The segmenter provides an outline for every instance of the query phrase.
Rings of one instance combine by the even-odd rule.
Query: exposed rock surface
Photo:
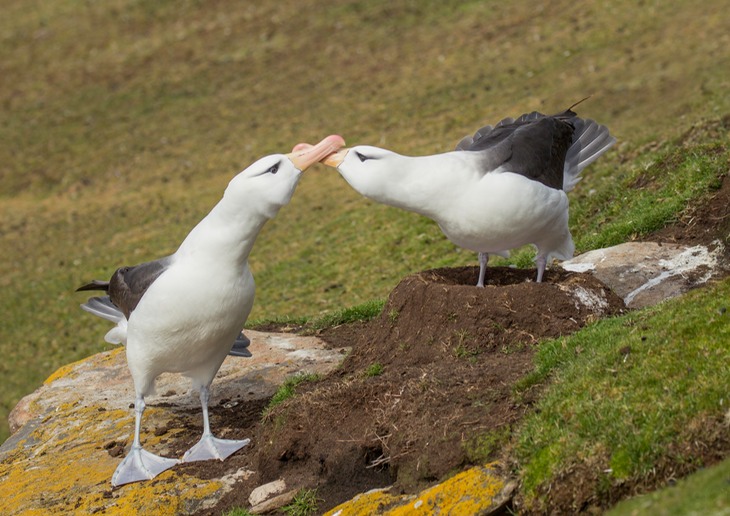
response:
[[[647,242],[630,242],[607,248],[595,250],[578,256],[561,264],[563,269],[575,272],[589,272],[594,275],[623,299],[628,308],[639,308],[654,305],[663,300],[677,296],[705,283],[709,280],[725,273],[723,263],[720,258],[724,250],[721,242],[717,241],[710,246],[700,245],[690,246],[678,244]]]
[[[134,416],[130,404],[134,398],[132,381],[127,368],[123,349],[115,349],[63,367],[51,376],[41,388],[21,401],[11,415],[11,427],[15,432],[0,448],[0,514],[88,514],[106,510],[119,514],[190,514],[214,505],[237,482],[253,473],[243,469],[220,475],[216,478],[198,478],[176,467],[160,475],[152,482],[140,482],[111,490],[110,478],[131,440]],[[213,383],[212,407],[227,407],[231,410],[243,409],[247,404],[266,399],[272,395],[285,378],[298,372],[327,373],[339,364],[345,350],[327,348],[318,338],[247,331],[253,358],[227,358]],[[143,421],[143,444],[148,449],[164,456],[177,457],[179,430],[176,421],[200,410],[198,396],[189,392],[189,380],[179,375],[162,375],[158,382],[158,396],[150,397]]]

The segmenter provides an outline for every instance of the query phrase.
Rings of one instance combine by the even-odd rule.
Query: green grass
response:
[[[720,186],[719,178],[728,161],[727,129],[723,129],[721,136],[710,139],[708,143],[693,144],[689,147],[673,146],[658,153],[648,153],[641,157],[648,163],[635,165],[618,177],[606,178],[606,182],[600,190],[593,194],[583,195],[571,205],[573,219],[585,221],[582,232],[577,236],[576,245],[578,249],[592,249],[614,245],[643,236],[663,227],[674,220],[691,201]]]
[[[298,385],[304,382],[315,382],[320,379],[320,375],[312,373],[300,373],[286,379],[273,396],[264,410],[263,417],[266,418],[275,407],[294,396]]]
[[[371,377],[380,376],[384,371],[384,366],[379,363],[373,363],[365,369],[364,374],[367,377]]]
[[[269,318],[262,318],[248,321],[246,326],[255,329],[272,325],[279,327],[295,327],[302,333],[311,333],[345,324],[356,322],[366,322],[378,316],[385,304],[385,300],[371,300],[358,305],[339,309],[313,317],[300,316],[296,317],[288,316],[281,316]]]
[[[321,500],[317,498],[317,489],[301,489],[296,495],[291,503],[283,507],[282,510],[287,516],[309,516],[316,513],[318,509],[318,504]]]
[[[512,430],[509,425],[506,425],[491,431],[476,435],[464,441],[463,446],[467,457],[470,462],[477,464],[481,463],[484,464],[498,456],[501,450],[508,444]]]
[[[676,482],[676,484],[645,495],[635,497],[620,503],[607,512],[607,516],[637,516],[648,514],[659,516],[694,515],[708,515],[721,516],[730,514],[730,458],[717,465],[700,471]]]
[[[677,446],[691,438],[690,432],[722,419],[727,409],[727,387],[730,383],[730,317],[726,311],[730,293],[730,280],[726,280],[705,291],[697,291],[655,307],[598,323],[572,336],[544,343],[536,355],[537,371],[520,385],[523,389],[550,379],[551,383],[537,405],[535,413],[527,417],[518,433],[516,449],[524,491],[529,496],[539,496],[540,488],[548,485],[566,470],[579,464],[585,465],[592,471],[601,471],[601,481],[608,484],[646,478],[673,445]],[[701,458],[691,452],[675,451],[672,460],[701,465]]]
[[[222,512],[222,516],[253,516],[253,513],[252,513],[246,509],[242,508],[234,508],[232,509],[227,511],[223,513]]]
[[[318,330],[355,322],[366,322],[378,316],[382,310],[386,301],[382,300],[373,300],[351,307],[334,310],[333,312],[325,314],[311,320],[311,327]]]

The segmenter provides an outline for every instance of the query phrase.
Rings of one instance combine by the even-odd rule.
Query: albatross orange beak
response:
[[[326,165],[336,168],[342,163],[350,149],[348,148],[342,148],[338,151],[328,156],[323,162]]]
[[[291,153],[286,155],[299,170],[304,171],[315,163],[323,160],[336,152],[345,145],[344,139],[338,135],[330,135],[314,146],[307,144],[299,144],[294,147]]]

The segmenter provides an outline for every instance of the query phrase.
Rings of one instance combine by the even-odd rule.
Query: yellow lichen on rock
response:
[[[103,506],[121,516],[143,514],[168,515],[189,514],[200,508],[214,495],[224,488],[224,484],[216,480],[202,480],[195,477],[178,475],[173,471],[167,471],[159,475],[153,482],[143,482],[124,486],[116,492],[112,504],[107,499]],[[90,508],[89,513],[99,509],[100,505],[96,504]]]
[[[125,348],[120,347],[57,369],[35,392],[24,397],[10,414],[13,433],[0,447],[0,515],[107,514],[193,514],[213,507],[247,472],[242,470],[231,472],[223,464],[219,479],[203,480],[189,474],[190,468],[173,468],[148,481],[135,483],[112,489],[111,476],[121,460],[120,446],[128,448],[134,431],[134,384],[125,361]],[[342,357],[342,350],[329,350],[317,337],[304,337],[281,334],[261,334],[252,330],[247,332],[255,356],[244,361],[231,356],[224,362],[214,386],[216,401],[224,399],[261,400],[271,397],[282,380],[298,371],[325,373],[336,367]],[[159,396],[148,400],[142,427],[142,442],[146,450],[162,456],[174,458],[180,453],[180,435],[190,426],[186,422],[191,411],[200,414],[200,403],[197,395],[189,393],[190,381],[181,375],[164,373],[157,380]]]
[[[60,367],[43,382],[45,386],[61,378],[73,376],[76,366],[79,362],[75,362]]]
[[[221,482],[200,480],[194,477],[176,475],[174,471],[165,472],[153,481],[134,484],[115,490],[111,489],[110,478],[122,457],[111,457],[104,447],[105,443],[116,440],[125,441],[133,429],[133,413],[123,410],[102,410],[98,407],[81,407],[74,403],[64,403],[57,408],[53,418],[28,433],[7,459],[0,463],[0,514],[46,514],[91,513],[113,506],[116,514],[138,514],[142,507],[149,505],[150,513],[161,514],[179,514],[182,509],[180,505],[184,499],[188,505],[200,502],[223,487]],[[151,408],[148,414],[152,420],[164,421],[168,415],[165,409]],[[162,437],[145,435],[145,445],[154,450],[160,447]],[[178,432],[171,431],[164,436],[168,438]]]
[[[389,508],[406,504],[413,496],[393,495],[383,490],[374,490],[356,496],[352,499],[336,507],[324,515],[327,516],[367,516],[375,514],[386,514],[386,512],[381,512]]]
[[[84,367],[93,366],[97,365],[97,363],[102,364],[112,361],[118,360],[118,355],[124,353],[124,347],[120,347],[108,352],[98,354],[60,367],[45,380],[42,384],[47,385],[62,378],[74,379],[79,374],[79,370]]]
[[[495,464],[490,464],[483,467],[475,467],[458,474],[442,483],[425,490],[416,495],[392,495],[382,491],[374,491],[360,495],[326,513],[327,516],[364,516],[373,514],[392,516],[421,515],[429,516],[434,514],[456,516],[464,515],[469,516],[482,513],[502,502],[501,495],[505,487],[505,481],[494,470]]]

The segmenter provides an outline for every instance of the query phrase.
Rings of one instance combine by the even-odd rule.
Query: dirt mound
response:
[[[379,318],[361,326],[335,328],[322,336],[338,344],[349,339],[354,347],[338,372],[319,381],[300,385],[297,396],[275,409],[267,421],[256,428],[254,468],[261,475],[251,486],[283,477],[295,485],[316,485],[325,510],[363,490],[394,483],[405,491],[413,491],[465,465],[487,461],[508,437],[511,426],[517,422],[531,403],[530,396],[515,397],[514,384],[532,369],[533,345],[542,339],[572,333],[596,318],[622,312],[624,303],[591,276],[554,270],[549,272],[546,283],[533,283],[535,271],[490,267],[488,284],[483,290],[475,287],[476,267],[429,270],[404,279],[391,294]],[[243,489],[237,496],[248,496]]]

